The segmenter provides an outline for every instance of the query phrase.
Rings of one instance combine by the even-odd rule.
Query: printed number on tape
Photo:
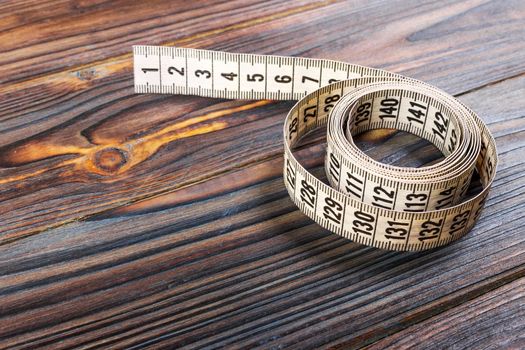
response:
[[[455,98],[423,82],[385,71],[331,60],[230,53],[173,47],[134,46],[134,67],[135,89],[138,93],[180,94],[233,99],[251,99],[298,100],[284,121],[284,182],[291,198],[301,211],[328,230],[362,244],[388,250],[413,251],[429,249],[444,245],[465,235],[478,219],[496,173],[497,155],[495,142],[487,127],[475,113]],[[429,167],[415,168],[396,167],[376,162],[359,150],[352,141],[352,137],[362,132],[379,128],[389,128],[410,132],[434,144],[446,157],[440,162]],[[325,184],[306,170],[295,158],[293,150],[304,135],[317,128],[327,128],[327,152],[325,168],[330,185]],[[476,197],[463,200],[475,170],[484,188]]]

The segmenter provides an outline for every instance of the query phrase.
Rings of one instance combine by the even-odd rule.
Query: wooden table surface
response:
[[[444,349],[525,348],[525,111],[525,2],[520,0],[412,1],[94,1],[2,1],[0,15],[0,348],[26,349],[107,348],[297,348]],[[329,58],[386,69],[424,80],[453,94],[473,108],[484,119],[495,136],[500,158],[498,174],[480,221],[468,235],[445,248],[420,253],[396,253],[365,247],[326,232],[301,213],[288,198],[282,179],[282,123],[293,102],[233,101],[183,96],[139,95],[133,92],[131,46],[135,44],[183,46],[240,52]],[[423,165],[439,156],[417,138],[385,131],[362,136],[362,148],[379,160],[407,165]],[[324,149],[321,134],[302,151],[306,163],[320,173]]]

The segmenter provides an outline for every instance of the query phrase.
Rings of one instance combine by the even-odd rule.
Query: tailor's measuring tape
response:
[[[365,245],[391,250],[406,251],[424,250],[444,245],[466,234],[478,219],[496,173],[497,155],[495,142],[487,127],[475,113],[453,97],[425,83],[385,71],[331,60],[232,53],[172,47],[134,46],[134,67],[135,91],[139,93],[183,94],[234,99],[256,99],[299,100],[287,115],[284,125],[284,181],[290,196],[300,210],[326,229]],[[352,136],[376,128],[392,128],[412,133],[433,143],[446,157],[440,162],[429,167],[415,168],[396,167],[376,162],[353,145]],[[292,150],[301,138],[311,130],[327,127],[327,150],[325,168],[330,185],[318,180],[297,161]],[[475,169],[479,174],[483,189],[475,198],[462,201]]]

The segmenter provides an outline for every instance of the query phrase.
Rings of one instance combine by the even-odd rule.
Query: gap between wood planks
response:
[[[167,189],[163,189],[155,192],[146,193],[142,195],[137,195],[135,198],[123,201],[115,201],[113,207],[98,211],[85,215],[62,221],[48,226],[42,229],[34,231],[28,234],[0,241],[0,245],[9,244],[24,238],[64,226],[74,222],[86,220],[94,216],[98,216],[115,211],[119,208],[125,207],[141,201],[153,199],[160,196],[166,195],[191,186],[205,182],[246,167],[255,164],[263,163],[278,158],[282,156],[282,152],[277,152],[255,160],[251,160],[231,166],[226,169],[210,174],[206,174],[200,177],[193,178]],[[459,93],[454,96],[463,96],[490,86],[498,85],[507,81],[521,78],[525,73],[522,73],[505,79],[499,79],[496,81],[490,82],[464,92]],[[322,143],[322,139],[317,139],[304,146],[310,146]]]
[[[278,19],[327,6],[340,2],[340,0],[325,0],[320,2],[294,8],[289,10],[266,16],[226,26],[220,29],[216,29],[194,34],[177,40],[156,44],[164,46],[173,46],[189,44],[195,40],[204,38],[234,30],[238,30],[265,23]],[[9,91],[16,90],[20,85],[24,85],[29,82],[45,82],[57,75],[70,74],[78,71],[80,72],[92,70],[98,66],[104,66],[110,64],[115,64],[121,61],[126,61],[130,66],[132,54],[130,46],[130,52],[125,54],[118,55],[84,64],[72,66],[71,68],[64,70],[42,73],[30,78],[8,81],[3,82],[7,85],[5,91]]]
[[[219,172],[205,175],[200,178],[190,180],[168,188],[164,188],[155,192],[145,193],[134,198],[121,200],[116,200],[112,203],[108,202],[109,205],[114,207],[105,209],[52,224],[44,228],[35,230],[27,235],[19,237],[0,243],[3,244],[58,227],[66,225],[71,222],[80,221],[98,214],[110,211],[116,208],[177,191],[177,190],[212,179],[216,177],[247,166],[253,163],[262,162],[278,157],[281,154],[279,153],[271,154],[264,158],[255,160],[251,160],[223,170]],[[300,13],[324,7],[336,3],[340,1],[324,1],[313,4],[299,7],[279,13],[234,24],[226,27],[192,35],[175,41],[163,43],[166,45],[179,45],[191,42],[195,40],[234,30],[245,28],[255,25],[261,24],[291,15]],[[123,54],[97,61],[84,65],[78,65],[70,69],[57,72],[50,72],[9,85],[5,87],[8,91],[25,82],[32,82],[37,83],[41,80],[60,80],[64,74],[69,75],[75,72],[80,73],[84,70],[99,66],[109,68],[109,72],[114,71],[126,71],[130,69],[130,60],[131,54]],[[456,96],[460,96],[506,80],[513,77],[509,77],[482,84],[477,87],[456,94]],[[514,77],[521,75],[524,73],[513,76]]]
[[[339,344],[333,346],[333,349],[340,349],[353,348],[357,345],[368,346],[372,346],[379,341],[395,334],[411,326],[436,316],[451,309],[480,297],[487,293],[499,288],[506,284],[511,283],[521,278],[525,277],[525,265],[521,265],[498,274],[491,276],[477,284],[468,286],[464,288],[459,289],[452,293],[443,296],[436,300],[417,308],[407,317],[402,314],[396,317],[398,320],[395,327],[391,327],[385,332],[380,331],[385,329],[380,327],[364,334],[363,336],[357,339],[345,341],[343,336],[331,342]],[[363,338],[368,341],[364,344],[361,342],[355,343]],[[378,321],[377,325],[381,324]]]

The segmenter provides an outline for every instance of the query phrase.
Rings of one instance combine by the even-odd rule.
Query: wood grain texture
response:
[[[525,331],[523,308],[525,283],[524,220],[525,78],[525,4],[521,1],[218,1],[214,2],[52,1],[3,2],[0,6],[0,319],[0,348],[32,349],[105,348],[337,348],[522,348]],[[387,69],[425,80],[454,94],[480,114],[496,137],[500,159],[498,176],[480,221],[466,237],[447,247],[424,253],[395,253],[364,247],[322,230],[297,210],[288,198],[282,180],[282,122],[293,102],[215,100],[183,96],[135,95],[132,90],[131,49],[132,44],[163,44],[246,52],[331,58]],[[370,156],[388,163],[415,166],[429,164],[439,157],[431,146],[413,136],[386,130],[362,135],[360,145]],[[312,136],[299,152],[305,163],[322,177],[323,134]]]
[[[423,337],[425,342],[430,343],[437,347],[454,349],[475,348],[483,348],[489,343],[498,348],[523,348],[525,344],[525,336],[516,337],[516,333],[523,335],[524,329],[523,319],[525,315],[523,304],[525,296],[525,284],[517,280],[483,295],[477,298],[422,322],[414,326],[407,328],[391,337],[372,345],[368,349],[403,348],[415,347],[422,342],[418,337]],[[451,333],[455,334],[458,338],[452,341],[449,338]]]

